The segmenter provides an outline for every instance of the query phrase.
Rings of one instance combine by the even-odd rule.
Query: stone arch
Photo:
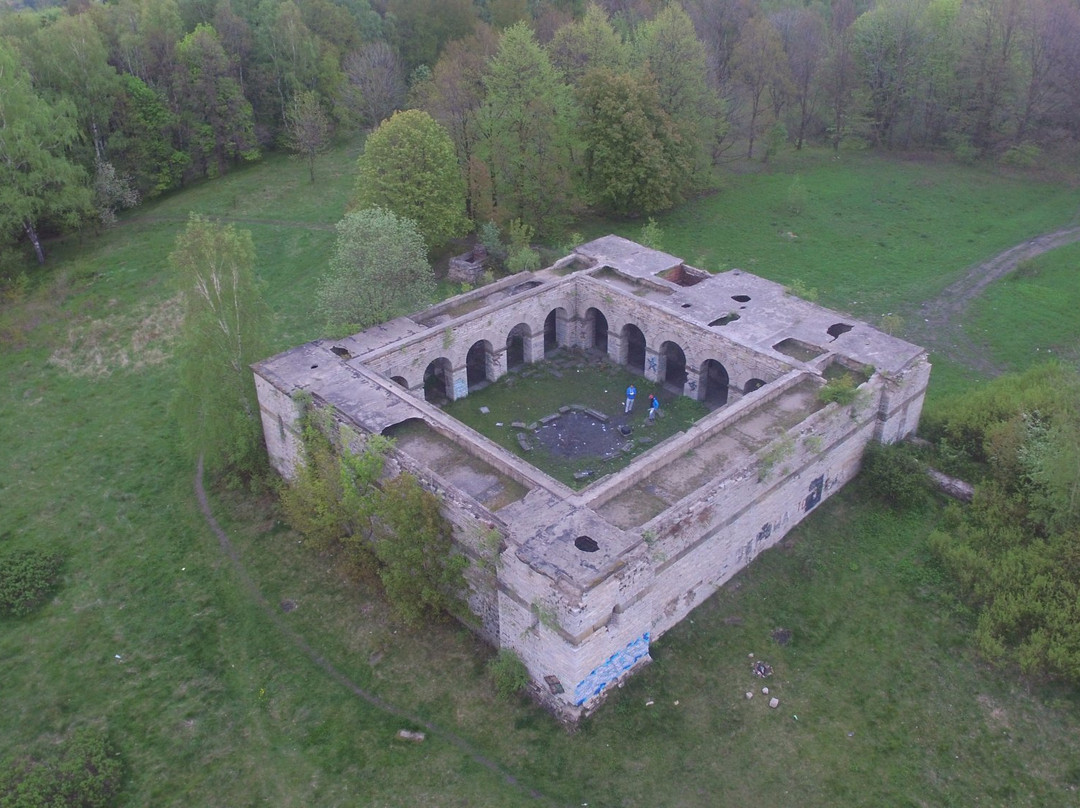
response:
[[[439,404],[453,399],[453,369],[450,360],[443,356],[429,363],[424,372],[424,379],[423,384],[425,400],[431,403]]]
[[[707,359],[702,363],[699,375],[700,380],[699,389],[699,399],[708,405],[717,407],[725,405],[728,401],[729,383],[729,373],[722,363],[714,359]]]
[[[398,385],[403,388],[410,389],[407,380],[402,376],[396,375],[390,377],[390,380]]]
[[[743,390],[744,394],[753,392],[765,386],[766,382],[759,378],[751,378],[746,383]]]
[[[561,306],[551,310],[545,319],[544,328],[544,352],[545,356],[566,344],[567,310]]]
[[[586,326],[585,347],[594,349],[605,354],[608,352],[608,321],[604,314],[598,309],[591,306],[586,312],[585,319]]]
[[[477,340],[468,350],[465,363],[467,384],[470,391],[483,386],[493,380],[491,370],[492,344],[487,340]]]
[[[646,342],[644,334],[640,328],[633,324],[625,324],[622,329],[621,335],[622,341],[621,361],[630,370],[644,375],[646,356]]]
[[[527,323],[518,323],[509,332],[506,339],[506,369],[510,371],[522,366],[527,363],[532,361],[531,350],[531,343],[532,331]]]
[[[659,353],[660,357],[659,380],[662,384],[676,390],[681,394],[687,380],[686,363],[685,353],[680,345],[673,341],[666,341],[661,344]]]

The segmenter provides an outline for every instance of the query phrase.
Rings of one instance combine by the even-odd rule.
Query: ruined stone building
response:
[[[401,317],[342,340],[317,340],[261,362],[254,366],[265,436],[273,466],[286,478],[294,474],[300,451],[295,393],[306,390],[316,406],[328,408],[352,441],[377,433],[393,435],[401,424],[423,425],[396,441],[389,466],[410,472],[441,497],[458,545],[471,559],[469,602],[478,632],[495,646],[511,648],[523,659],[544,703],[566,720],[576,720],[599,705],[609,690],[650,660],[650,645],[855,475],[868,441],[895,442],[916,430],[931,369],[923,349],[788,293],[782,286],[737,269],[710,276],[675,257],[611,235],[584,245],[546,270],[511,276],[407,317]],[[447,415],[434,401],[468,396],[471,388],[567,346],[598,350],[646,378],[711,404],[711,412],[685,431],[650,448],[627,467],[574,491]],[[818,394],[830,373],[842,368],[861,381],[854,404],[823,403]]]

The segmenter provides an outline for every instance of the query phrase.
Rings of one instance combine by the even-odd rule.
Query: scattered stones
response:
[[[779,698],[774,697],[769,700],[769,706],[774,709],[778,707],[780,703]]]
[[[517,429],[522,429],[522,430],[527,428],[526,424],[522,421],[516,421],[511,422],[511,427]]]
[[[517,441],[522,450],[528,452],[532,450],[532,446],[531,446],[525,433],[519,432],[518,431],[517,436]]]
[[[745,696],[746,700],[750,700],[752,699],[754,695],[752,691],[746,691]]]
[[[650,699],[646,701],[645,706],[649,707],[654,705],[654,701]]]
[[[419,731],[412,731],[404,729],[398,730],[397,737],[400,739],[419,743],[424,741],[426,738],[426,733]]]
[[[581,480],[587,478],[593,474],[592,470],[583,470],[574,473],[572,477],[576,480]]]
[[[539,427],[539,426],[538,422],[533,421],[535,422],[530,423],[527,428],[531,431],[536,431]]]
[[[768,695],[769,693],[769,688],[764,686],[761,690],[761,691],[763,695]]]
[[[559,408],[559,413],[564,414],[570,412],[572,408],[571,407],[567,405],[568,406],[563,406]]]
[[[557,412],[540,418],[540,424],[546,425],[558,419],[560,416]]]
[[[752,670],[755,675],[761,678],[771,676],[773,671],[772,666],[765,662],[759,660],[752,663]],[[753,654],[750,655],[752,658]]]
[[[482,406],[478,409],[480,413],[485,415],[490,413],[490,409],[486,406]]]

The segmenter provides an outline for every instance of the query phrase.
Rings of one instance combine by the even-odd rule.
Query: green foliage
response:
[[[261,419],[250,364],[265,357],[270,314],[263,300],[254,274],[255,251],[250,231],[216,223],[199,214],[192,214],[184,231],[177,238],[169,259],[184,297],[184,316],[177,390],[173,408],[180,425],[182,436],[193,457],[203,456],[208,468],[227,472],[246,482],[258,477],[265,469]]]
[[[511,648],[501,648],[487,663],[487,670],[494,683],[496,692],[501,699],[509,699],[529,686],[531,680],[527,669],[523,661]]]
[[[663,250],[664,231],[662,227],[653,217],[649,217],[645,225],[643,225],[638,235],[638,240],[642,245],[658,250]]]
[[[508,224],[507,232],[510,243],[506,260],[506,269],[513,274],[524,271],[532,271],[540,268],[541,261],[539,252],[530,245],[535,235],[535,228],[519,219],[515,219]]]
[[[988,479],[978,486],[970,508],[953,514],[932,537],[932,547],[957,580],[963,595],[977,611],[976,640],[982,653],[994,660],[1015,662],[1027,673],[1047,673],[1080,683],[1080,407],[1080,379],[1075,370],[1053,365],[1037,368],[1019,377],[1005,377],[987,386],[980,394],[945,409],[935,429],[971,451],[968,461],[987,464]]]
[[[786,199],[786,207],[789,213],[796,215],[802,214],[806,210],[808,202],[808,192],[799,174],[795,174],[787,190]]]
[[[1042,156],[1042,151],[1038,145],[1025,143],[1010,147],[1004,152],[1000,158],[1000,162],[1004,165],[1014,166],[1020,168],[1033,168],[1039,164]]]
[[[380,564],[377,573],[389,602],[397,615],[414,628],[427,620],[460,611],[462,594],[466,587],[463,574],[468,564],[466,557],[454,550],[451,524],[442,515],[438,498],[422,487],[413,475],[401,474],[384,483],[378,500],[374,550]]]
[[[575,111],[569,88],[565,85],[527,24],[519,23],[504,31],[497,53],[488,64],[488,71],[484,78],[487,93],[478,115],[478,130],[481,134],[478,150],[490,173],[494,197],[497,201],[496,218],[504,222],[517,218],[530,222],[542,233],[556,230],[570,208],[573,130]]]
[[[586,74],[578,90],[578,98],[582,117],[581,134],[585,147],[584,180],[589,200],[596,206],[620,215],[641,215],[667,209],[680,201],[690,182],[692,155],[669,115],[662,106],[657,83],[647,71],[638,75],[595,69]]]
[[[818,399],[825,403],[836,403],[845,406],[855,403],[859,394],[855,378],[851,375],[845,373],[827,382],[818,392]]]
[[[503,242],[499,227],[494,221],[487,221],[478,228],[478,238],[487,250],[489,258],[500,266],[504,263],[508,255],[507,245]]]
[[[761,455],[759,463],[758,477],[759,481],[765,481],[770,477],[774,469],[794,454],[796,447],[794,437],[790,435],[785,435],[773,443],[768,450]]]
[[[5,808],[109,808],[117,803],[123,776],[123,765],[104,732],[96,729],[84,728],[76,731],[60,745],[39,755],[28,755],[6,761],[0,770],[0,807]]]
[[[786,128],[781,122],[774,123],[767,131],[765,138],[765,146],[762,158],[763,163],[780,153],[780,152],[786,144],[788,139],[788,133]]]
[[[315,182],[315,161],[317,156],[330,148],[331,122],[316,92],[308,90],[297,94],[290,102],[286,111],[285,142],[288,147],[307,162],[311,182]]]
[[[894,445],[885,446],[873,441],[868,444],[864,453],[859,477],[860,481],[871,494],[894,508],[901,510],[913,508],[925,503],[929,487],[927,474],[921,463],[906,446]]]
[[[336,225],[337,238],[329,267],[320,282],[318,290],[318,309],[331,332],[340,333],[361,330],[421,306],[430,300],[435,290],[434,274],[427,260],[427,248],[414,222],[381,208],[372,208],[349,213]]]
[[[810,287],[801,278],[795,278],[788,287],[786,291],[790,294],[808,301],[813,302],[817,300],[818,296],[818,291],[816,287]]]
[[[0,613],[17,617],[25,616],[42,605],[58,584],[63,558],[59,555],[33,549],[8,553],[0,559]]]
[[[359,452],[341,445],[333,422],[321,411],[300,400],[303,455],[294,479],[280,488],[280,501],[284,519],[321,551],[340,550],[353,576],[376,575],[392,608],[408,625],[417,626],[424,620],[459,608],[467,559],[453,550],[451,525],[441,514],[439,501],[408,473],[380,482],[392,441],[378,435],[368,436]]]
[[[0,37],[0,239],[9,242],[24,234],[30,239],[40,264],[44,262],[44,254],[37,231],[45,223],[64,228],[74,228],[92,209],[91,195],[85,183],[85,172],[68,159],[68,150],[76,139],[75,110],[70,100],[64,98],[50,104],[35,92],[29,76],[5,41]]]
[[[450,240],[467,232],[469,224],[465,214],[465,181],[458,164],[454,144],[446,130],[427,113],[420,110],[408,110],[396,113],[369,135],[357,164],[356,205],[360,208],[381,207],[401,217],[413,220],[428,247],[435,252]]]

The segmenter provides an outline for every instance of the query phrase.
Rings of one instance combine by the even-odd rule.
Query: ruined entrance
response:
[[[622,340],[625,352],[624,359],[624,364],[633,372],[644,374],[645,367],[646,343],[643,332],[636,326],[632,324],[626,324],[622,330]]]
[[[453,399],[453,392],[451,384],[452,376],[452,367],[450,361],[445,358],[440,358],[429,363],[424,373],[424,397],[426,401],[437,404],[446,402]]]
[[[727,370],[718,360],[708,359],[703,363],[700,373],[701,382],[700,387],[700,400],[710,406],[717,407],[725,405],[728,399],[729,376]]]
[[[506,344],[506,370],[514,370],[524,365],[529,358],[526,353],[526,346],[531,336],[531,331],[527,324],[519,323],[512,328],[507,337]]]
[[[486,340],[479,340],[471,346],[466,357],[466,375],[468,387],[470,391],[491,381],[489,374],[489,367],[491,352],[491,344]]]
[[[661,344],[661,360],[663,364],[662,379],[664,385],[670,388],[677,393],[681,395],[687,380],[685,352],[677,343],[668,341]]]
[[[608,350],[608,323],[604,314],[597,309],[591,307],[586,312],[587,337],[588,341],[587,346],[606,354]]]

